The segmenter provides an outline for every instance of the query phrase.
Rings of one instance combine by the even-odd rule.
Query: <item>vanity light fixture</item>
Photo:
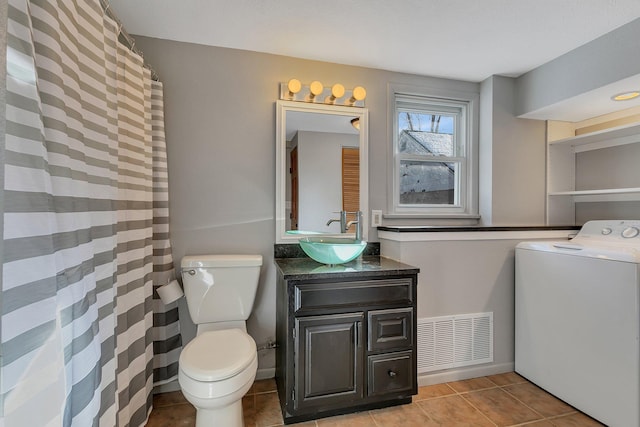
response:
[[[352,92],[352,96],[347,100],[346,104],[351,106],[355,104],[357,100],[358,101],[363,101],[366,97],[366,91],[362,86],[358,86],[354,88]]]
[[[288,97],[289,99],[293,99],[296,93],[297,94],[302,89],[302,85],[300,81],[300,80],[293,78],[295,79],[290,79],[287,84],[288,93]]]
[[[360,129],[360,118],[358,117],[351,119],[350,122],[353,127],[358,130]]]
[[[324,102],[327,104],[334,104],[336,100],[337,99],[343,97],[345,93],[345,89],[343,85],[338,83],[332,86],[331,91],[331,95],[326,97]]]
[[[317,96],[322,94],[324,90],[324,88],[321,82],[318,81],[314,81],[310,84],[309,89],[309,93],[307,97],[308,102],[313,102]]]
[[[612,100],[617,101],[624,101],[634,99],[640,96],[640,91],[629,91],[621,93],[615,95],[611,97]]]
[[[298,79],[293,78],[286,82],[280,83],[280,99],[283,100],[312,103],[317,103],[331,105],[341,105],[357,107],[364,107],[364,100],[366,97],[366,90],[361,86],[357,86],[352,90],[348,90],[340,83],[333,84],[332,86],[326,87],[319,81],[314,81],[307,85],[302,84]]]

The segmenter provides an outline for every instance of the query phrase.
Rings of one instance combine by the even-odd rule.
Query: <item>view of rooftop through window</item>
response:
[[[429,114],[405,111],[399,113],[398,122],[400,131],[404,130],[419,131],[435,133],[453,134],[454,122],[454,116],[446,116],[439,114]]]
[[[407,205],[453,205],[455,201],[455,194],[457,162],[443,161],[442,157],[453,157],[457,155],[455,145],[454,131],[455,127],[455,115],[432,114],[420,112],[398,111],[398,152],[406,156],[400,160],[400,204]],[[438,161],[434,161],[433,157],[439,157]]]

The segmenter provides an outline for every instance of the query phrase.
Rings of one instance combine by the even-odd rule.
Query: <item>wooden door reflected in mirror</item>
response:
[[[359,184],[360,176],[359,159],[360,157],[359,148],[349,147],[342,147],[342,210],[349,212],[355,212],[360,210],[360,188]],[[356,219],[355,213],[351,213],[347,215],[347,221],[351,221]],[[346,231],[351,232],[355,232],[357,226],[353,225]]]
[[[292,230],[298,230],[298,205],[299,201],[298,188],[298,170],[297,147],[294,147],[290,154],[290,166],[291,188],[291,206],[290,221],[291,219],[290,228]]]

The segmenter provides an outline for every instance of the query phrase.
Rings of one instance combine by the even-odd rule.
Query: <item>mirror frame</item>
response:
[[[286,178],[287,174],[286,161],[286,116],[288,111],[293,111],[324,114],[340,115],[352,118],[358,117],[360,121],[359,137],[360,169],[359,177],[360,207],[362,214],[362,240],[367,242],[369,229],[368,222],[368,114],[368,108],[322,104],[318,104],[278,100],[276,104],[276,190],[275,207],[276,243],[297,243],[298,239],[310,235],[306,234],[287,234],[285,229],[286,219]],[[327,233],[321,236],[330,236],[355,237],[355,233],[331,234]]]

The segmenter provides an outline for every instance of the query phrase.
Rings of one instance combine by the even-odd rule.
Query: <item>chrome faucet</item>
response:
[[[347,224],[346,222],[345,232],[352,226],[350,225],[356,224],[356,229],[355,238],[358,242],[362,240],[362,232],[363,228],[362,223],[362,213],[361,211],[357,211],[355,212],[349,212],[356,215],[356,219],[348,222]]]
[[[340,222],[340,232],[345,234],[348,228],[347,225],[347,212],[343,210],[344,211],[335,212],[340,214],[340,218],[338,219],[329,219],[326,224],[328,227],[331,223],[336,222]]]

